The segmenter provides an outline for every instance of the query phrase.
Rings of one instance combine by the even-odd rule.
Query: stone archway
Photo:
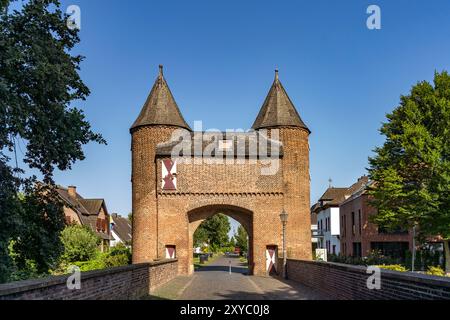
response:
[[[193,235],[202,222],[208,218],[220,213],[228,216],[239,222],[243,226],[247,233],[249,238],[248,260],[249,274],[253,274],[254,262],[253,254],[254,254],[253,244],[254,240],[253,233],[253,212],[245,208],[229,205],[217,204],[219,205],[207,205],[192,210],[187,213],[188,221],[189,225],[188,230],[189,234],[188,251],[189,274],[194,273],[193,258]]]

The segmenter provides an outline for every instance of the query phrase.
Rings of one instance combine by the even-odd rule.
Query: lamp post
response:
[[[282,213],[280,215],[280,219],[282,223],[283,231],[282,230],[283,244],[283,276],[286,280],[287,278],[287,260],[286,241],[286,227],[288,220],[288,213],[283,209]]]

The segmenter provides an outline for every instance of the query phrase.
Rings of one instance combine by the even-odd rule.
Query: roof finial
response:
[[[332,183],[333,181],[331,177],[330,177],[328,181],[329,181],[329,188],[332,188]]]
[[[278,66],[275,70],[275,81],[278,81],[279,79],[279,71]]]
[[[163,65],[159,65],[159,73],[160,77],[163,77]]]

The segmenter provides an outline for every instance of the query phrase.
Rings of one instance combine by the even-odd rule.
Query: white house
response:
[[[359,179],[355,184],[348,188],[339,188],[329,187],[318,201],[311,209],[313,215],[316,214],[317,224],[317,231],[316,236],[318,240],[317,247],[320,248],[327,249],[327,254],[340,255],[340,216],[339,205],[344,201],[351,196],[354,191],[359,189],[368,182],[368,178],[364,176]]]
[[[112,214],[110,224],[111,222],[111,228],[110,226],[112,240],[110,242],[110,246],[113,247],[120,243],[124,244],[125,246],[130,247],[132,238],[132,229],[131,222],[126,218],[121,217],[117,214]]]

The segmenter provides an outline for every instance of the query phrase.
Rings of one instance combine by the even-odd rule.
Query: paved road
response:
[[[324,299],[325,297],[311,289],[291,281],[286,281],[269,277],[264,277],[250,276],[246,275],[248,269],[236,258],[231,258],[223,256],[217,259],[207,266],[201,268],[191,277],[179,277],[160,289],[159,292],[163,292],[166,297],[174,299],[189,300],[267,300],[313,300]],[[232,270],[231,275],[229,272],[229,263],[231,260]],[[177,290],[176,295],[173,290]]]

